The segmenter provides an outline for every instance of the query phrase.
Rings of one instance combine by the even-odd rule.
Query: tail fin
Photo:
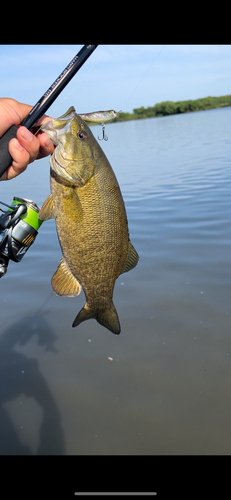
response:
[[[102,325],[115,334],[117,335],[121,332],[120,324],[117,312],[112,301],[111,301],[110,306],[106,309],[104,310],[100,310],[96,316],[96,320]]]
[[[96,319],[98,323],[105,327],[113,333],[117,335],[121,332],[120,324],[119,319],[115,308],[113,302],[110,303],[108,308],[100,310],[95,310],[88,307],[87,301],[84,306],[77,315],[72,325],[74,327],[78,326],[82,322],[89,319],[94,318]]]

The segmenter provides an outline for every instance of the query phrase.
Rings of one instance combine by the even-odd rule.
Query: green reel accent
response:
[[[27,212],[26,213],[21,215],[19,218],[24,221],[32,227],[37,231],[43,222],[40,218],[39,220],[38,214],[40,210],[39,206],[32,201],[31,200],[23,199],[18,197],[14,197],[11,206],[13,206],[19,204],[26,204],[27,208]]]

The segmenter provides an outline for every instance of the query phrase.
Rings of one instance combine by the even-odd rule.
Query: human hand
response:
[[[9,180],[19,175],[26,169],[28,164],[32,162],[36,159],[40,159],[53,153],[55,147],[46,133],[39,132],[37,136],[21,125],[17,132],[17,139],[15,138],[11,139],[9,143],[9,152],[13,159],[12,164],[0,178],[0,181],[5,180]],[[30,105],[22,103],[10,98],[0,98],[0,137],[13,125],[19,125],[28,114],[32,107]],[[45,115],[37,122],[36,127],[50,120],[51,118]]]

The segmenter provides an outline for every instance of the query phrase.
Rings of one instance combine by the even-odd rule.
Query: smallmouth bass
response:
[[[77,315],[73,323],[73,328],[89,318],[94,318],[102,325],[114,333],[119,334],[121,330],[118,315],[113,303],[113,293],[115,282],[119,275],[132,269],[137,265],[139,257],[130,241],[125,206],[117,179],[103,151],[87,125],[75,111],[73,106],[64,115],[41,126],[42,130],[46,132],[56,146],[50,160],[50,176],[51,194],[45,201],[39,213],[39,218],[43,220],[55,218],[57,232],[63,255],[56,271],[51,280],[52,288],[57,295],[74,297],[79,294],[82,286],[87,302]]]

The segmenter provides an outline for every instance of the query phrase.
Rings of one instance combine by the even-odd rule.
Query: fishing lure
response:
[[[107,141],[108,137],[105,132],[105,122],[108,122],[118,117],[121,111],[117,112],[113,110],[110,110],[106,111],[100,111],[88,113],[80,114],[78,114],[84,121],[94,123],[100,123],[102,127],[102,138],[100,139],[98,135],[99,140],[103,140]],[[34,127],[34,135],[38,135],[37,134],[40,130],[42,126],[38,127],[39,128]]]
[[[107,141],[108,139],[108,137],[105,133],[105,124],[103,123],[101,123],[102,129],[102,135],[103,135],[101,139],[100,138],[98,135],[98,140],[101,140],[99,141],[103,140]]]
[[[80,117],[85,121],[95,123],[103,123],[108,122],[118,117],[120,112],[117,112],[113,110],[109,110],[107,111],[100,111],[82,114],[79,114]]]
[[[99,111],[90,113],[80,114],[79,115],[84,121],[89,122],[96,123],[100,123],[102,127],[102,135],[103,135],[101,139],[98,137],[99,140],[103,140],[107,141],[108,137],[105,132],[105,122],[108,122],[118,117],[120,112],[121,111],[117,112],[113,110],[109,110],[105,111]]]

